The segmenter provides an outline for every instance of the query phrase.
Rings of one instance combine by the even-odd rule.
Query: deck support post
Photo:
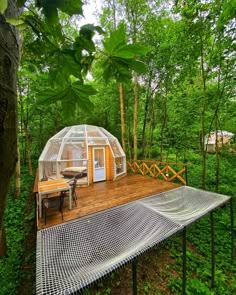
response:
[[[234,206],[233,199],[231,196],[230,203],[230,219],[231,235],[231,256],[232,262],[234,261],[235,253],[234,236],[235,236],[234,229]]]
[[[187,241],[187,230],[185,226],[182,233],[182,295],[186,295],[186,279],[187,281],[186,272],[186,257]]]
[[[132,273],[133,289],[133,295],[137,295],[137,261],[135,258],[132,262]]]
[[[214,227],[214,219],[213,212],[211,212],[210,215],[210,219],[211,235],[211,288],[214,288],[215,286],[215,244]]]

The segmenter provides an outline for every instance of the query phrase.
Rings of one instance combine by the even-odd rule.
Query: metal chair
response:
[[[63,214],[63,206],[64,202],[65,192],[61,192],[60,195],[53,196],[47,195],[47,197],[43,199],[43,212],[45,220],[45,225],[46,225],[48,209],[54,208],[58,208],[61,213],[62,219],[62,220],[64,219]]]
[[[76,175],[69,183],[71,187],[71,189],[72,199],[75,204],[76,208],[77,206],[77,201],[76,203],[77,198],[76,189],[77,184],[77,180]],[[68,194],[68,192],[64,192],[66,193],[67,196]]]
[[[67,182],[71,187],[71,191],[72,199],[76,207],[77,207],[77,201],[76,203],[77,198],[76,189],[77,183],[78,177],[79,179],[80,174],[77,174],[77,175],[73,177],[73,179]],[[69,197],[69,192],[67,191],[63,192],[65,193],[65,197]]]

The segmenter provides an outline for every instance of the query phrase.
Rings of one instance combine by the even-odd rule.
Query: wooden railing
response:
[[[129,172],[138,173],[144,176],[150,176],[154,178],[159,178],[168,182],[173,182],[171,181],[177,180],[181,182],[182,184],[186,185],[187,183],[187,164],[181,163],[175,163],[161,162],[153,160],[137,160],[135,161],[131,160],[127,160],[127,171]]]

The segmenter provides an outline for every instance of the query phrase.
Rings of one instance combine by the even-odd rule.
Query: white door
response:
[[[94,146],[93,150],[94,168],[94,182],[102,181],[106,179],[105,162],[105,148],[95,148]]]

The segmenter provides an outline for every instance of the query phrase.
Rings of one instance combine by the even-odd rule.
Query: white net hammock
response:
[[[104,211],[69,222],[55,226],[39,231],[37,237],[37,256],[36,279],[36,294],[74,294],[78,293],[94,282],[108,274],[166,239],[214,209],[228,201],[230,197],[196,189],[185,186],[166,192]]]

